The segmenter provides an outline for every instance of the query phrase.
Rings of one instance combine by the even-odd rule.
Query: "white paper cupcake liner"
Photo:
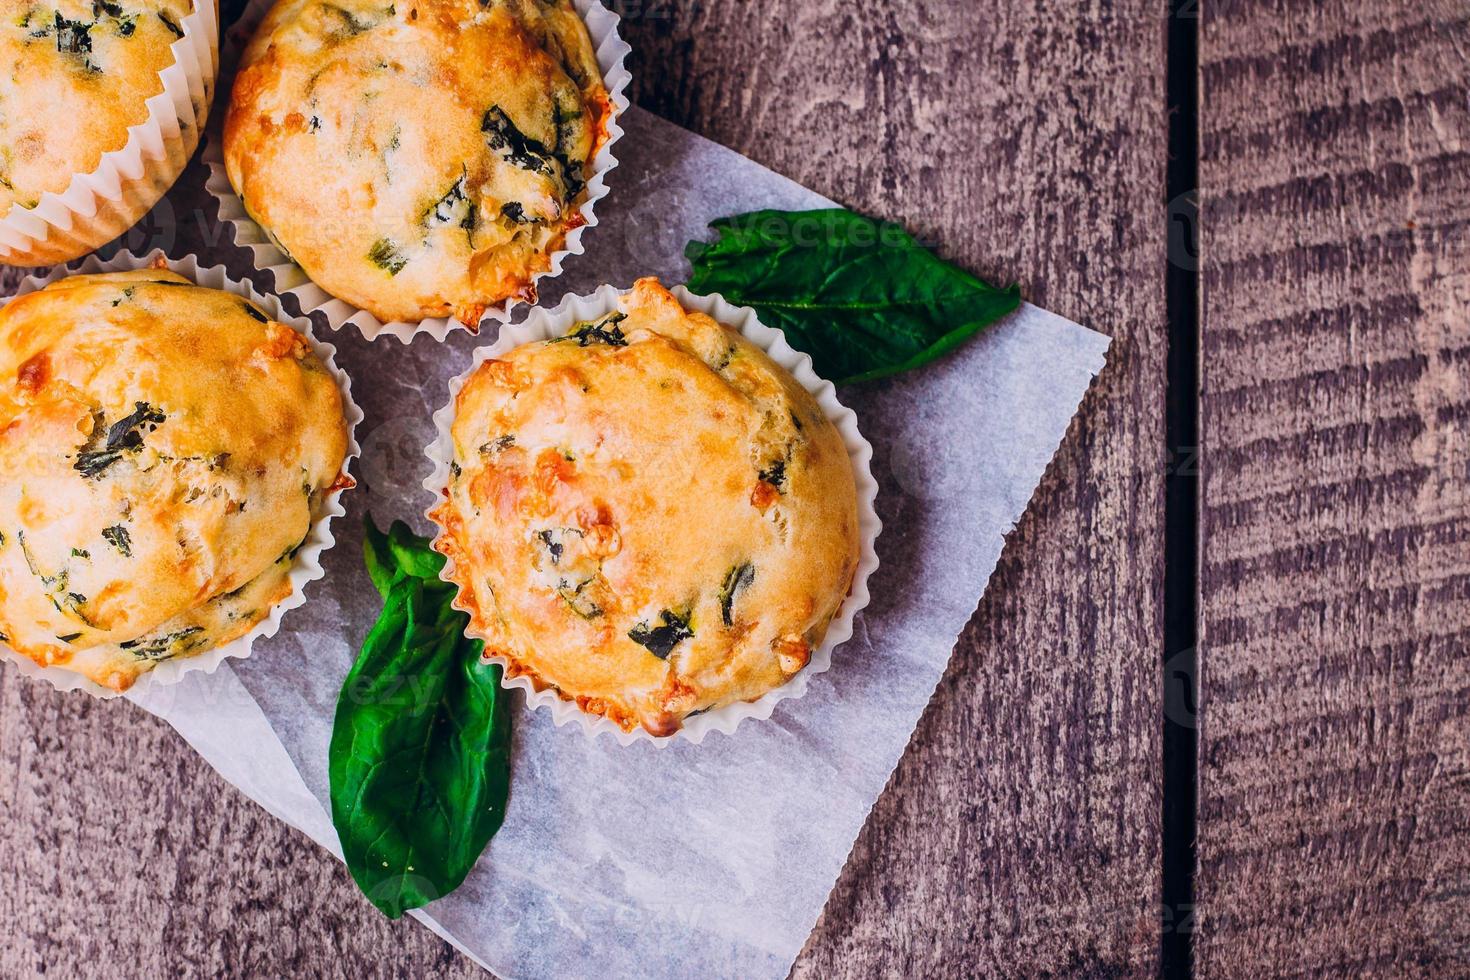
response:
[[[621,746],[643,741],[665,746],[677,740],[700,743],[711,731],[731,735],[745,719],[768,719],[780,701],[804,696],[813,677],[830,669],[833,650],[852,636],[855,616],[871,601],[867,581],[878,565],[875,543],[882,526],[875,509],[878,486],[871,472],[872,447],[859,431],[855,413],[838,402],[835,386],[817,376],[810,357],[792,348],[780,331],[760,323],[754,309],[734,306],[717,293],[701,297],[678,285],[670,290],[686,309],[702,312],[743,335],[794,376],[813,396],[842,437],[852,463],[858,503],[860,553],[849,594],[828,627],[824,640],[811,656],[807,666],[782,685],[754,701],[740,702],[688,717],[674,735],[659,738],[639,727],[628,733],[605,717],[585,713],[550,689],[537,691],[531,677],[503,675],[502,686],[522,690],[531,709],[549,708],[556,727],[577,723],[588,736],[611,735]],[[423,484],[434,496],[436,508],[447,485],[454,452],[451,430],[456,402],[464,382],[486,361],[524,344],[563,336],[577,323],[598,318],[616,311],[622,292],[607,284],[591,295],[568,296],[553,310],[536,307],[522,324],[502,326],[496,343],[476,349],[469,369],[449,382],[449,400],[433,417],[438,438],[425,449],[434,470]],[[440,578],[453,585],[454,560],[448,559]],[[436,545],[445,532],[432,516],[433,507],[426,514],[436,528]],[[488,659],[508,669],[507,659],[490,655]],[[455,607],[472,613],[456,600]]]
[[[275,292],[295,296],[303,315],[322,312],[333,330],[351,322],[369,341],[389,335],[406,344],[421,333],[441,342],[455,329],[469,329],[453,317],[384,323],[367,311],[335,297],[313,282],[248,214],[228,178],[223,159],[221,121],[209,129],[202,158],[211,171],[206,186],[219,203],[219,220],[234,229],[235,243],[251,251],[254,268],[272,274]],[[632,77],[624,62],[632,49],[618,34],[619,17],[595,0],[573,0],[587,26],[613,110],[606,124],[607,137],[594,159],[580,212],[584,223],[567,234],[562,248],[550,254],[550,268],[532,277],[532,289],[544,278],[560,276],[567,256],[583,254],[582,234],[598,224],[593,205],[608,194],[607,175],[618,165],[611,148],[624,135],[618,119],[630,107],[625,91]],[[251,0],[240,19],[225,35],[223,80],[227,92],[238,67],[238,59],[274,0]],[[475,330],[487,322],[508,322],[521,300],[513,299],[485,311]]]
[[[176,61],[159,73],[164,89],[146,101],[148,119],[128,129],[129,139],[123,147],[103,154],[95,171],[74,175],[66,191],[45,193],[32,209],[16,204],[0,221],[0,263],[19,266],[37,266],[70,261],[116,238],[140,220],[175,182],[196,148],[209,115],[218,67],[218,20],[216,0],[195,0],[195,10],[178,25],[185,33],[170,46]]]
[[[195,671],[213,672],[226,658],[248,658],[255,640],[276,635],[285,613],[305,603],[304,586],[323,577],[320,556],[336,542],[330,530],[331,519],[346,514],[340,498],[345,488],[328,494],[294,560],[288,579],[292,588],[290,595],[274,605],[269,615],[244,636],[194,656],[165,660],[143,675],[125,692],[113,691],[75,673],[56,667],[43,667],[0,643],[0,658],[16,664],[22,675],[42,679],[61,691],[80,690],[103,699],[140,695],[152,688],[173,683]],[[105,262],[91,255],[77,269],[56,268],[46,275],[26,277],[14,295],[0,300],[0,306],[68,275],[152,268],[156,259],[163,257],[168,268],[201,286],[227,291],[248,299],[262,308],[272,319],[292,327],[305,338],[338,385],[348,428],[348,452],[343,464],[344,474],[361,451],[355,433],[364,416],[352,397],[350,377],[335,363],[336,348],[315,338],[308,318],[289,316],[276,296],[256,290],[250,282],[230,279],[224,266],[201,267],[193,255],[173,261],[156,249],[140,257],[124,251]]]

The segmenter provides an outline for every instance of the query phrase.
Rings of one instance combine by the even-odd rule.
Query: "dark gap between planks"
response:
[[[1199,5],[1197,0],[1171,0],[1167,25],[1166,84],[1168,115],[1166,312],[1168,325],[1166,408],[1165,549],[1163,599],[1162,834],[1160,972],[1164,978],[1187,978],[1193,975],[1192,941],[1195,894],[1198,763],[1197,638],[1200,329],[1198,275],[1198,45]]]

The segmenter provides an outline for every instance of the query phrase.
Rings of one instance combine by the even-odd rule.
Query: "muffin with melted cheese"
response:
[[[67,277],[13,301],[0,312],[0,642],[43,666],[61,667],[119,692],[163,660],[197,654],[247,633],[292,591],[288,578],[295,554],[330,493],[350,483],[343,470],[349,437],[339,387],[303,337],[235,294],[196,286],[173,272],[158,269]]]
[[[0,76],[0,213],[16,205],[34,207],[45,192],[66,192],[74,175],[95,171],[105,153],[122,148],[128,141],[128,128],[148,120],[146,101],[164,90],[159,73],[176,61],[170,46],[185,33],[181,24],[194,8],[190,0],[51,0],[43,3],[8,0],[0,4],[0,62],[8,67]]]
[[[550,256],[583,220],[579,209],[612,110],[587,30],[569,0],[279,0],[248,45],[227,113],[223,149],[227,173],[248,212],[320,287],[386,322],[452,316],[473,327],[487,308],[513,298],[534,300],[533,277],[550,269]]]
[[[655,736],[671,735],[690,714],[760,697],[802,670],[848,593],[860,552],[854,473],[842,438],[808,391],[753,343],[704,314],[688,311],[654,279],[643,279],[622,299],[618,312],[578,326],[565,337],[525,345],[485,362],[469,376],[455,399],[449,486],[431,516],[443,529],[434,546],[445,554],[474,634],[516,674],[628,730],[640,725]]]

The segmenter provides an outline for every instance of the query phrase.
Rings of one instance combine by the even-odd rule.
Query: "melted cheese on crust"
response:
[[[123,690],[162,659],[198,653],[246,633],[287,595],[291,560],[328,494],[339,486],[348,441],[340,390],[302,337],[234,294],[202,288],[165,269],[69,277],[11,302],[0,314],[0,640],[40,664],[68,668],[112,689]]]
[[[855,482],[844,444],[809,392],[753,344],[703,314],[686,312],[656,280],[644,279],[622,301],[622,315],[581,326],[567,338],[522,346],[476,369],[456,398],[450,487],[432,516],[445,530],[435,545],[453,560],[461,603],[472,615],[471,631],[535,683],[623,726],[668,736],[693,712],[761,697],[802,668],[850,589],[859,547]]]
[[[0,115],[0,212],[17,203],[32,208],[45,192],[65,192],[75,174],[95,171],[104,154],[127,144],[127,128],[147,120],[146,100],[164,89],[158,73],[175,62],[170,47],[194,5],[188,0],[132,0],[102,3],[89,0],[48,0],[44,3],[0,0]]]
[[[550,255],[582,220],[578,209],[597,149],[604,140],[609,101],[586,28],[568,0],[279,0],[247,48],[227,113],[224,140],[226,171],[249,212],[321,287],[387,321],[453,315],[473,326],[486,308],[512,298],[533,299],[532,276],[550,268]]]

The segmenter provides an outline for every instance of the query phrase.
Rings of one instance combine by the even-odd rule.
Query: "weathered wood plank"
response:
[[[650,1],[626,4],[640,103],[857,208],[901,220],[977,273],[1023,283],[1030,299],[1117,337],[1111,363],[1013,541],[910,750],[864,832],[795,973],[803,977],[1044,972],[1147,975],[1156,967],[1159,809],[1158,687],[1163,351],[1163,34],[1155,10],[1142,3],[1079,9],[1063,2],[980,4],[776,0],[760,5]],[[100,962],[126,963],[140,973],[385,975],[418,972],[468,976],[476,972],[419,926],[386,923],[364,903],[336,862],[241,799],[160,723],[124,705],[92,705],[0,673],[0,785],[15,786],[0,802],[0,912],[25,925],[0,947],[0,973],[85,972]],[[175,254],[201,247],[196,197],[172,194],[183,228]]]
[[[227,785],[163,723],[126,703],[105,704],[80,696],[64,696],[4,669],[0,674],[0,887],[0,914],[10,926],[0,949],[0,974],[7,977],[58,976],[308,976],[341,977],[427,975],[469,978],[483,973],[416,923],[389,923],[358,898],[345,868]]]
[[[1200,976],[1466,974],[1470,967],[1470,504],[1465,478],[1470,446],[1470,106],[1467,101],[1470,12],[1463,3],[1333,3],[1206,4],[1201,42],[1203,253],[1202,727],[1198,963]]]
[[[797,977],[1091,975],[1149,975],[1157,972],[1160,808],[1159,683],[1165,330],[1163,297],[1165,120],[1163,23],[1154,5],[1041,3],[772,4],[757,24],[734,4],[697,5],[701,15],[666,45],[670,57],[687,59],[688,85],[658,88],[654,107],[851,206],[908,223],[956,260],[993,279],[1022,282],[1030,299],[1115,337],[1109,365],[1015,536],[905,759],[876,807],[793,975]],[[744,86],[733,87],[718,60],[700,55],[719,34],[735,35],[751,70]]]

